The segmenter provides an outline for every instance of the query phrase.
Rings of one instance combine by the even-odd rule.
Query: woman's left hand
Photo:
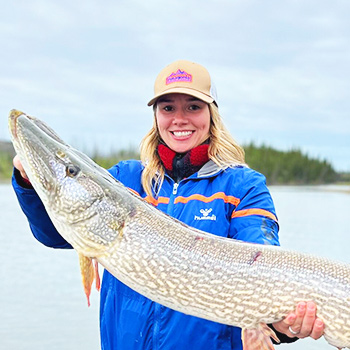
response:
[[[277,331],[285,334],[291,338],[297,337],[302,338],[310,337],[314,339],[319,339],[323,335],[324,331],[324,324],[322,320],[316,316],[316,304],[313,302],[300,302],[297,306],[295,311],[290,313],[281,321],[274,323],[273,326]]]

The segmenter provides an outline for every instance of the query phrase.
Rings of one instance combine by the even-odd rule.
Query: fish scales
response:
[[[35,189],[38,193],[58,231],[80,254],[97,259],[107,270],[125,284],[154,301],[181,312],[214,321],[247,329],[257,328],[259,324],[279,321],[295,308],[299,301],[314,300],[317,305],[317,314],[325,323],[325,338],[331,344],[339,348],[350,347],[350,265],[310,255],[294,252],[277,247],[247,243],[220,237],[191,228],[159,211],[130,191],[87,157],[63,142],[51,129],[43,127],[44,123],[17,111],[12,111],[8,120],[14,146]]]
[[[291,264],[292,259],[285,259],[285,265],[276,266],[275,261],[280,258],[281,251],[264,247],[234,242],[230,245],[226,239],[198,236],[198,232],[181,227],[183,230],[177,230],[172,227],[162,227],[158,221],[154,222],[148,219],[147,213],[144,214],[145,221],[131,227],[124,227],[122,235],[123,239],[117,249],[113,249],[113,253],[99,259],[106,268],[112,271],[119,270],[118,278],[142,293],[165,305],[178,309],[174,304],[179,303],[184,306],[179,310],[187,313],[194,314],[220,322],[248,328],[255,326],[257,321],[234,312],[241,305],[245,305],[246,314],[253,314],[262,321],[267,323],[275,321],[294,307],[297,302],[309,298],[309,294],[313,291],[313,299],[319,304],[324,303],[324,299],[333,295],[335,279],[326,279],[317,272],[317,265],[313,260],[310,266],[303,264],[303,272],[299,264]],[[142,272],[136,271],[128,263],[136,258],[143,267]],[[225,323],[221,318],[223,300],[217,295],[225,295]],[[260,260],[252,263],[251,258],[258,250],[261,254]],[[186,288],[186,298],[182,299],[177,295]],[[145,235],[148,239],[143,239],[143,245],[134,246],[132,242],[140,242]],[[140,283],[140,278],[143,282],[141,289],[135,285]],[[184,266],[184,258],[191,262]],[[301,277],[294,276],[297,272],[302,272]],[[156,255],[157,264],[151,263]],[[336,297],[332,302],[339,303]],[[193,300],[193,306],[187,299]],[[319,261],[323,266],[325,261]],[[323,295],[322,300],[317,295]],[[253,311],[249,313],[249,306]],[[186,281],[185,286],[181,279]],[[160,289],[161,295],[157,296]]]

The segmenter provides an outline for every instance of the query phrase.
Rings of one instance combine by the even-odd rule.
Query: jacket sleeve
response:
[[[279,245],[278,233],[279,229],[277,218],[273,201],[269,191],[266,185],[265,177],[259,173],[249,169],[242,177],[240,182],[235,186],[239,186],[239,202],[231,215],[230,229],[229,236],[232,238],[248,242],[264,244]]]
[[[12,177],[12,185],[19,202],[21,208],[28,220],[30,228],[35,238],[44,245],[54,248],[72,248],[70,244],[66,241],[63,238],[57,231],[48,215],[44,206],[41,200],[35,191],[31,186],[25,186],[18,170],[15,169]]]

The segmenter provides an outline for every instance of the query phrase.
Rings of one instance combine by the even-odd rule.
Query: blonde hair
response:
[[[209,108],[211,119],[210,129],[209,130],[210,138],[208,153],[209,158],[214,162],[222,169],[239,165],[245,165],[244,151],[234,140],[225,126],[215,103],[209,103]],[[157,152],[157,148],[161,140],[158,130],[156,119],[156,104],[154,107],[154,121],[151,129],[142,140],[140,146],[140,157],[145,167],[142,174],[142,185],[147,195],[152,196],[152,192],[157,193],[163,183],[165,171]]]

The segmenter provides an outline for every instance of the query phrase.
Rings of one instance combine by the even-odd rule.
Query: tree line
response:
[[[350,174],[341,174],[336,172],[330,163],[325,160],[320,160],[312,158],[296,149],[288,151],[279,151],[273,148],[263,145],[258,147],[253,143],[244,146],[246,161],[249,167],[260,172],[265,175],[268,184],[272,185],[283,184],[293,185],[316,184],[323,184],[334,183],[340,181],[350,181]],[[133,149],[123,150],[113,153],[108,156],[103,156],[96,151],[92,156],[96,163],[106,168],[111,167],[119,161],[125,159],[139,159],[139,153]]]
[[[13,148],[12,143],[3,141],[0,141],[0,181],[2,181],[6,180],[10,178],[13,170],[12,160],[15,154],[15,152]]]
[[[252,168],[264,174],[269,185],[284,184],[302,185],[305,184],[324,184],[345,181],[350,182],[350,173],[337,173],[328,161],[312,158],[297,149],[286,151],[280,151],[265,145],[257,146],[253,143],[244,146],[247,164]],[[96,163],[105,168],[109,168],[121,160],[128,159],[139,159],[139,152],[132,148],[108,153],[106,156],[95,149],[90,156]],[[14,155],[14,151],[10,142],[0,142],[0,180],[5,181],[11,178],[12,171],[12,160]]]
[[[253,143],[244,147],[246,156],[246,161],[249,166],[265,175],[268,184],[292,184],[296,185],[311,184],[324,184],[338,182],[341,178],[341,174],[337,173],[329,162],[312,158],[297,149],[293,149],[288,151],[279,151],[268,146],[263,145],[258,147]]]

